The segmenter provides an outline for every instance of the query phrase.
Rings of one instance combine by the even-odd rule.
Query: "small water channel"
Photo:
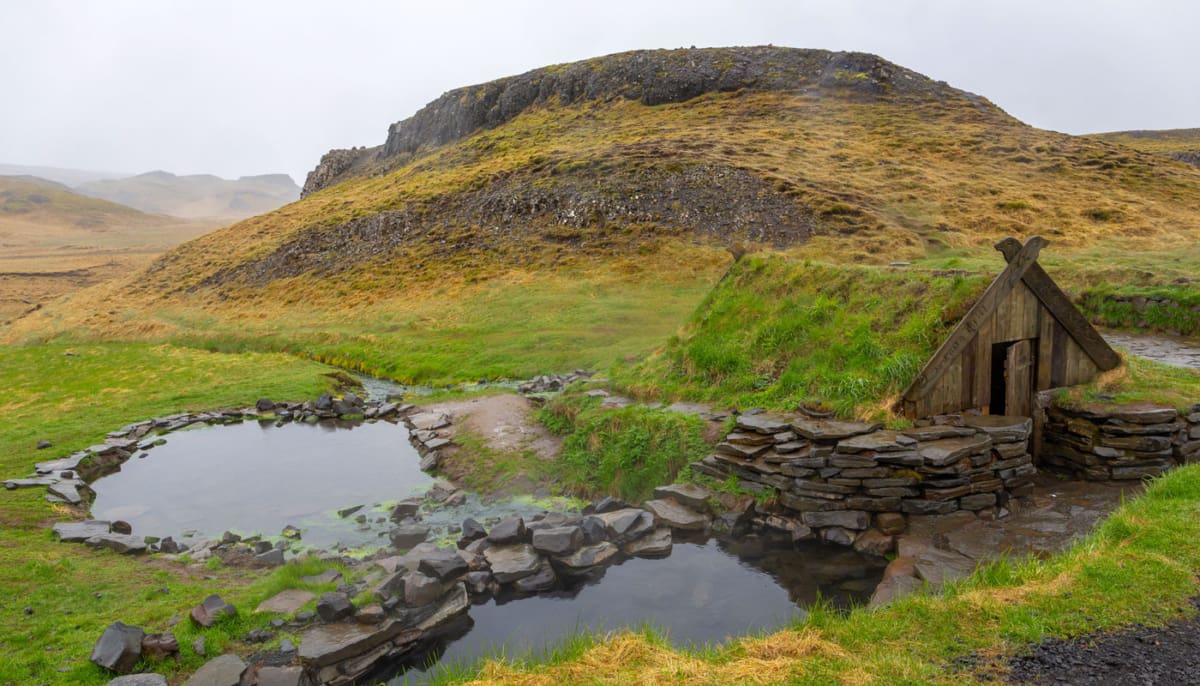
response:
[[[1175,366],[1200,369],[1200,341],[1181,337],[1169,336],[1165,334],[1148,334],[1106,330],[1101,332],[1103,336],[1111,346],[1128,350],[1133,355]]]

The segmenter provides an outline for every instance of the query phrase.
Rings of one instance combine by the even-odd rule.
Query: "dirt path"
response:
[[[1009,684],[1069,684],[1073,686],[1140,686],[1152,684],[1167,684],[1178,686],[1200,684],[1200,616],[1195,615],[1156,629],[1138,625],[1118,632],[1094,634],[1069,640],[1052,639],[1035,646],[1029,654],[1015,657],[1010,662]],[[1198,599],[1193,599],[1192,606],[1200,606]]]
[[[534,419],[534,404],[523,396],[512,394],[498,394],[432,404],[423,409],[447,414],[453,423],[448,430],[449,436],[457,444],[445,453],[439,469],[445,477],[456,483],[486,495],[536,494],[546,486],[543,465],[557,459],[562,446],[562,438],[552,433]],[[474,448],[476,438],[482,442],[482,450]]]

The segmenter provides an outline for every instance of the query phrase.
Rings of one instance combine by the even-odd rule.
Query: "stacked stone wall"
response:
[[[777,507],[829,542],[850,544],[873,527],[888,535],[903,531],[907,514],[945,514],[959,510],[983,512],[1006,506],[1010,497],[1030,494],[1035,470],[1028,448],[1033,421],[1022,417],[943,417],[940,422],[903,430],[884,429],[881,425],[762,413],[739,415],[735,429],[718,445],[716,453],[691,466],[695,471],[722,480],[734,475],[745,488],[761,492],[773,490]]]
[[[1177,465],[1200,461],[1200,404],[1193,406],[1189,412],[1181,413],[1174,408],[1142,404],[1126,406],[1094,406],[1079,408],[1050,406],[1043,432],[1042,463],[1047,467],[1086,480],[1131,480],[1157,476]]]

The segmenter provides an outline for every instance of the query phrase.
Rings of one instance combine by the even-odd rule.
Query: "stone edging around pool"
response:
[[[49,501],[86,509],[92,496],[88,483],[115,470],[136,454],[145,457],[156,447],[164,443],[166,434],[200,425],[225,425],[248,421],[273,422],[277,427],[292,422],[314,423],[331,420],[404,422],[410,430],[410,438],[421,457],[421,469],[426,472],[436,467],[442,449],[453,443],[443,430],[449,426],[449,418],[439,413],[417,412],[417,406],[391,401],[363,401],[351,392],[341,397],[324,394],[314,401],[277,403],[265,398],[259,400],[253,408],[230,408],[204,412],[172,414],[127,425],[108,434],[104,442],[74,453],[67,457],[37,463],[30,477],[5,480],[4,485],[7,490],[31,487],[45,487]],[[127,554],[149,552],[179,553],[188,549],[168,537],[161,540],[154,536],[134,535],[128,523],[89,520],[82,522],[61,522],[53,529],[63,542],[78,542]],[[254,555],[245,559],[253,564],[279,564],[284,561],[283,551],[269,544],[251,539]],[[240,539],[227,533],[223,540],[207,542],[213,547],[224,543],[238,543]]]

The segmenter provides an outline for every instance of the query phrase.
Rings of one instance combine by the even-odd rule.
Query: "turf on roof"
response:
[[[899,268],[845,266],[792,261],[776,256],[750,256],[737,263],[705,299],[681,331],[643,363],[615,371],[614,380],[635,392],[664,397],[712,402],[725,406],[795,409],[801,403],[828,407],[841,416],[879,416],[909,383],[991,281],[992,276],[930,273]]]

